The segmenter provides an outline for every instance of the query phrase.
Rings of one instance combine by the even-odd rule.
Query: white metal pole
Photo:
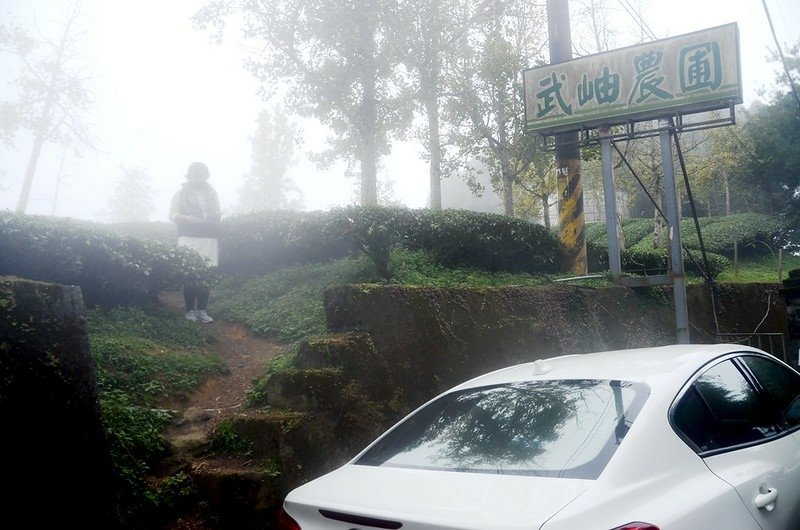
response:
[[[676,186],[674,174],[674,163],[670,130],[671,124],[669,119],[663,118],[659,120],[662,157],[662,163],[664,174],[664,194],[668,225],[668,235],[670,242],[671,270],[676,323],[676,342],[681,345],[690,343],[686,289],[680,230]]]

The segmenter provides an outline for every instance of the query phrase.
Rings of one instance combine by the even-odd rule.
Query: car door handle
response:
[[[754,497],[753,501],[755,505],[759,509],[765,509],[770,512],[774,507],[774,503],[778,496],[778,490],[774,488],[761,488],[761,492]]]

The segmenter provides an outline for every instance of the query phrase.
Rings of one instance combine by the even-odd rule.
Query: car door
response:
[[[791,395],[800,391],[800,382],[789,368],[760,356],[748,355],[728,358],[705,369],[698,375],[680,399],[672,414],[674,424],[695,449],[711,471],[734,488],[757,522],[765,530],[796,530],[800,522],[800,447],[796,431],[800,416],[791,424],[786,417],[797,397]]]

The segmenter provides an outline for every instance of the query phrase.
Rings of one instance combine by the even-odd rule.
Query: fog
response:
[[[166,222],[169,199],[182,182],[186,167],[193,161],[204,161],[211,169],[211,183],[218,189],[224,212],[232,213],[251,160],[250,138],[255,132],[258,113],[269,106],[258,95],[259,82],[243,67],[244,59],[255,51],[242,41],[235,24],[229,28],[221,45],[210,41],[209,33],[193,29],[189,18],[207,2],[203,0],[144,0],[134,3],[87,0],[83,3],[81,56],[76,59],[90,77],[95,107],[87,119],[98,150],[84,150],[79,156],[52,143],[45,144],[36,172],[27,212],[99,220],[109,219],[108,201],[123,167],[144,169],[151,177],[156,208],[149,220]],[[778,65],[765,60],[775,45],[760,0],[653,0],[641,4],[644,23],[660,38],[733,22],[739,24],[745,106],[759,98],[759,90],[771,87]],[[345,175],[345,164],[340,163],[324,171],[317,169],[302,152],[297,153],[298,163],[288,171],[305,210],[316,210],[358,202],[358,180]],[[419,144],[410,141],[393,143],[393,154],[383,159],[378,179],[389,188],[383,193],[397,203],[416,208],[428,204],[428,169]],[[49,0],[0,0],[2,23],[14,22],[28,28],[37,37],[58,41],[68,3]],[[33,142],[29,134],[19,132],[11,145],[0,145],[0,209],[15,209]],[[800,36],[800,3],[795,0],[767,0],[778,37],[784,50]],[[632,0],[611,1],[620,45],[633,43],[640,31],[625,8]],[[323,148],[327,133],[319,123],[303,121],[303,150],[314,151]],[[3,53],[0,57],[0,101],[10,100],[14,89],[7,84],[13,76],[13,57]],[[580,50],[580,31],[573,27],[573,43]],[[580,2],[571,0],[573,15]]]

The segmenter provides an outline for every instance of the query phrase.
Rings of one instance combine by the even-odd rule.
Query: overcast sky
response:
[[[254,134],[256,116],[265,105],[257,95],[257,83],[241,64],[248,51],[231,31],[221,46],[210,42],[207,34],[193,29],[189,19],[205,0],[140,0],[136,2],[84,0],[85,62],[94,74],[93,89],[98,107],[89,119],[102,151],[79,158],[67,156],[62,164],[62,149],[47,144],[34,180],[28,213],[51,214],[56,178],[60,171],[63,177],[55,210],[56,215],[105,221],[108,211],[107,202],[123,166],[144,168],[152,177],[157,194],[157,208],[150,220],[166,221],[169,198],[182,182],[188,163],[198,160],[208,163],[212,183],[219,190],[224,210],[231,210],[250,164],[250,137]],[[757,90],[771,87],[779,64],[765,61],[775,47],[761,0],[653,0],[641,2],[644,22],[660,39],[732,22],[738,22],[742,54],[742,76],[745,104],[749,106],[757,97]],[[306,210],[317,210],[356,202],[357,182],[344,176],[343,164],[323,173],[302,158],[289,174],[302,193]],[[395,198],[410,207],[423,207],[427,204],[428,186],[427,166],[415,144],[400,144],[386,161],[383,178],[391,181]],[[33,27],[55,42],[63,23],[66,0],[0,0],[0,18]],[[14,148],[0,147],[0,209],[15,209],[30,152],[30,138],[20,134]],[[766,0],[781,45],[786,47],[800,39],[800,0]],[[634,0],[611,1],[619,28],[634,28],[633,20],[624,7],[640,3]],[[304,133],[307,148],[321,147],[323,140],[319,127],[310,126]],[[0,100],[9,97],[4,81],[8,76],[7,63],[0,59]],[[632,43],[622,33],[620,45]],[[573,13],[578,0],[571,0]]]

